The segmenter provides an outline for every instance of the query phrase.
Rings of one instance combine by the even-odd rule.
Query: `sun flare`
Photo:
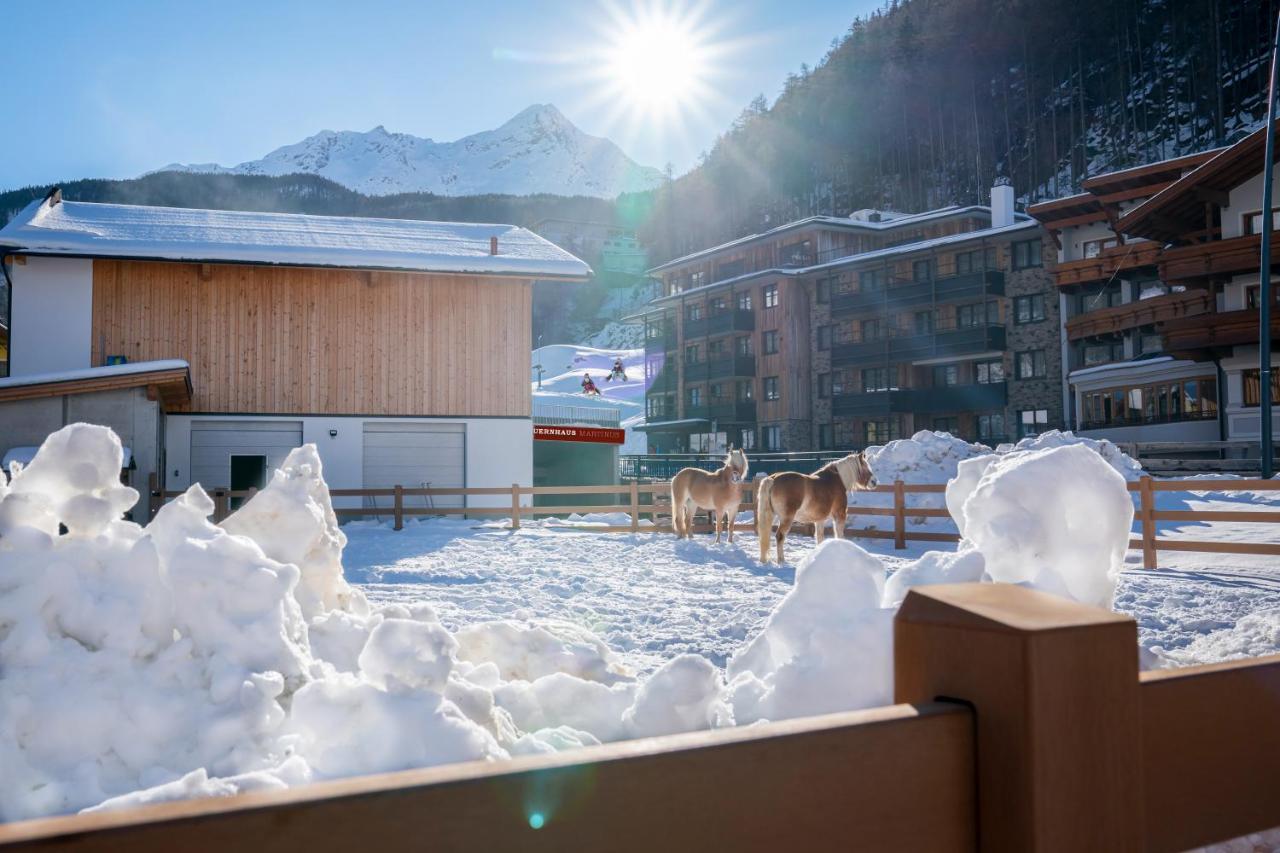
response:
[[[604,76],[611,95],[623,101],[628,107],[642,111],[653,117],[671,116],[697,104],[705,95],[710,68],[711,49],[695,15],[669,7],[654,5],[636,9],[631,14],[616,11],[605,34]]]

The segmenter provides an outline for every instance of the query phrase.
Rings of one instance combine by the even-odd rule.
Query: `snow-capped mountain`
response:
[[[386,195],[404,192],[427,192],[453,196],[491,193],[581,195],[611,198],[622,192],[644,190],[659,185],[663,175],[656,169],[639,165],[608,139],[591,136],[578,129],[552,104],[531,105],[495,130],[480,132],[452,142],[438,142],[408,134],[388,132],[382,125],[366,132],[324,130],[296,144],[281,147],[262,158],[227,168],[216,164],[172,164],[157,170],[280,176],[295,173],[314,173],[367,195]]]

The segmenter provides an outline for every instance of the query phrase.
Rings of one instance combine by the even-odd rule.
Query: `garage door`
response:
[[[407,488],[465,488],[465,424],[386,422],[365,422],[363,460],[363,479],[365,488],[384,488],[401,485]],[[465,505],[462,495],[434,497],[430,501],[421,497],[406,497],[406,505],[413,506],[461,507]]]
[[[202,484],[207,489],[216,487],[231,488],[232,456],[265,456],[267,476],[283,463],[289,452],[302,444],[302,422],[254,421],[191,421],[191,480]]]

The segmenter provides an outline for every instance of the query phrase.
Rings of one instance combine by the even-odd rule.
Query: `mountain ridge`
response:
[[[279,176],[291,174],[314,174],[370,197],[420,192],[449,196],[497,194],[519,195],[548,194],[613,198],[623,193],[651,190],[663,182],[661,171],[635,162],[609,139],[585,134],[552,104],[533,104],[493,130],[482,131],[447,143],[388,130],[381,123],[367,132],[322,130],[298,142],[277,148],[261,158],[229,167],[214,163],[194,164],[172,163],[153,172]]]

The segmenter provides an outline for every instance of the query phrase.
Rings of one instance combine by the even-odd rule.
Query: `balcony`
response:
[[[1260,261],[1260,234],[1213,241],[1164,250],[1160,257],[1159,270],[1161,279],[1172,282],[1192,280],[1206,277],[1258,271]],[[1280,232],[1275,232],[1272,239],[1272,251],[1280,258]]]
[[[1149,241],[1138,241],[1103,249],[1096,257],[1059,263],[1054,269],[1054,281],[1060,287],[1110,280],[1117,272],[1155,264],[1161,259],[1161,244]]]
[[[646,387],[646,393],[670,392],[676,389],[678,384],[678,379],[674,367],[668,367],[659,371],[657,375],[650,379]]]
[[[710,415],[710,406],[704,404],[694,405],[689,403],[685,403],[682,418],[686,420],[691,419],[709,419]]]
[[[885,288],[864,292],[833,294],[831,298],[831,313],[836,315],[881,309],[892,310],[986,296],[1004,294],[1004,273],[998,270],[981,270],[938,278],[931,281],[893,280]]]
[[[719,379],[737,377],[752,377],[756,375],[756,361],[754,356],[737,356],[726,358],[715,359],[707,362],[707,379]]]
[[[1162,322],[1156,327],[1163,337],[1165,351],[1173,353],[1189,353],[1199,350],[1210,350],[1238,345],[1258,343],[1260,328],[1259,313],[1257,309],[1246,309],[1228,312],[1209,313]],[[1273,309],[1270,334],[1272,341],[1280,334],[1280,310]]]
[[[751,400],[744,401],[714,402],[708,407],[709,418],[723,422],[754,422],[757,418],[755,401]]]
[[[737,331],[753,331],[755,327],[755,318],[754,311],[735,309],[713,313],[696,320],[686,320],[684,324],[684,338],[688,339]]]
[[[924,388],[910,388],[837,395],[832,398],[833,415],[850,416],[870,416],[897,413],[921,413],[964,412],[1003,408],[1007,402],[1007,382],[998,382]]]
[[[902,331],[868,342],[833,345],[831,360],[832,366],[844,366],[866,362],[900,362],[968,355],[1004,350],[1006,346],[1005,327],[999,324],[940,329],[924,334]]]
[[[1121,332],[1132,328],[1179,318],[1199,315],[1213,311],[1215,303],[1214,295],[1210,291],[1196,289],[1147,299],[1085,313],[1071,318],[1066,323],[1068,339],[1074,341],[1080,339]]]
[[[675,324],[668,321],[660,326],[655,325],[649,326],[646,330],[645,347],[647,352],[656,352],[673,349],[677,343],[677,338]]]

